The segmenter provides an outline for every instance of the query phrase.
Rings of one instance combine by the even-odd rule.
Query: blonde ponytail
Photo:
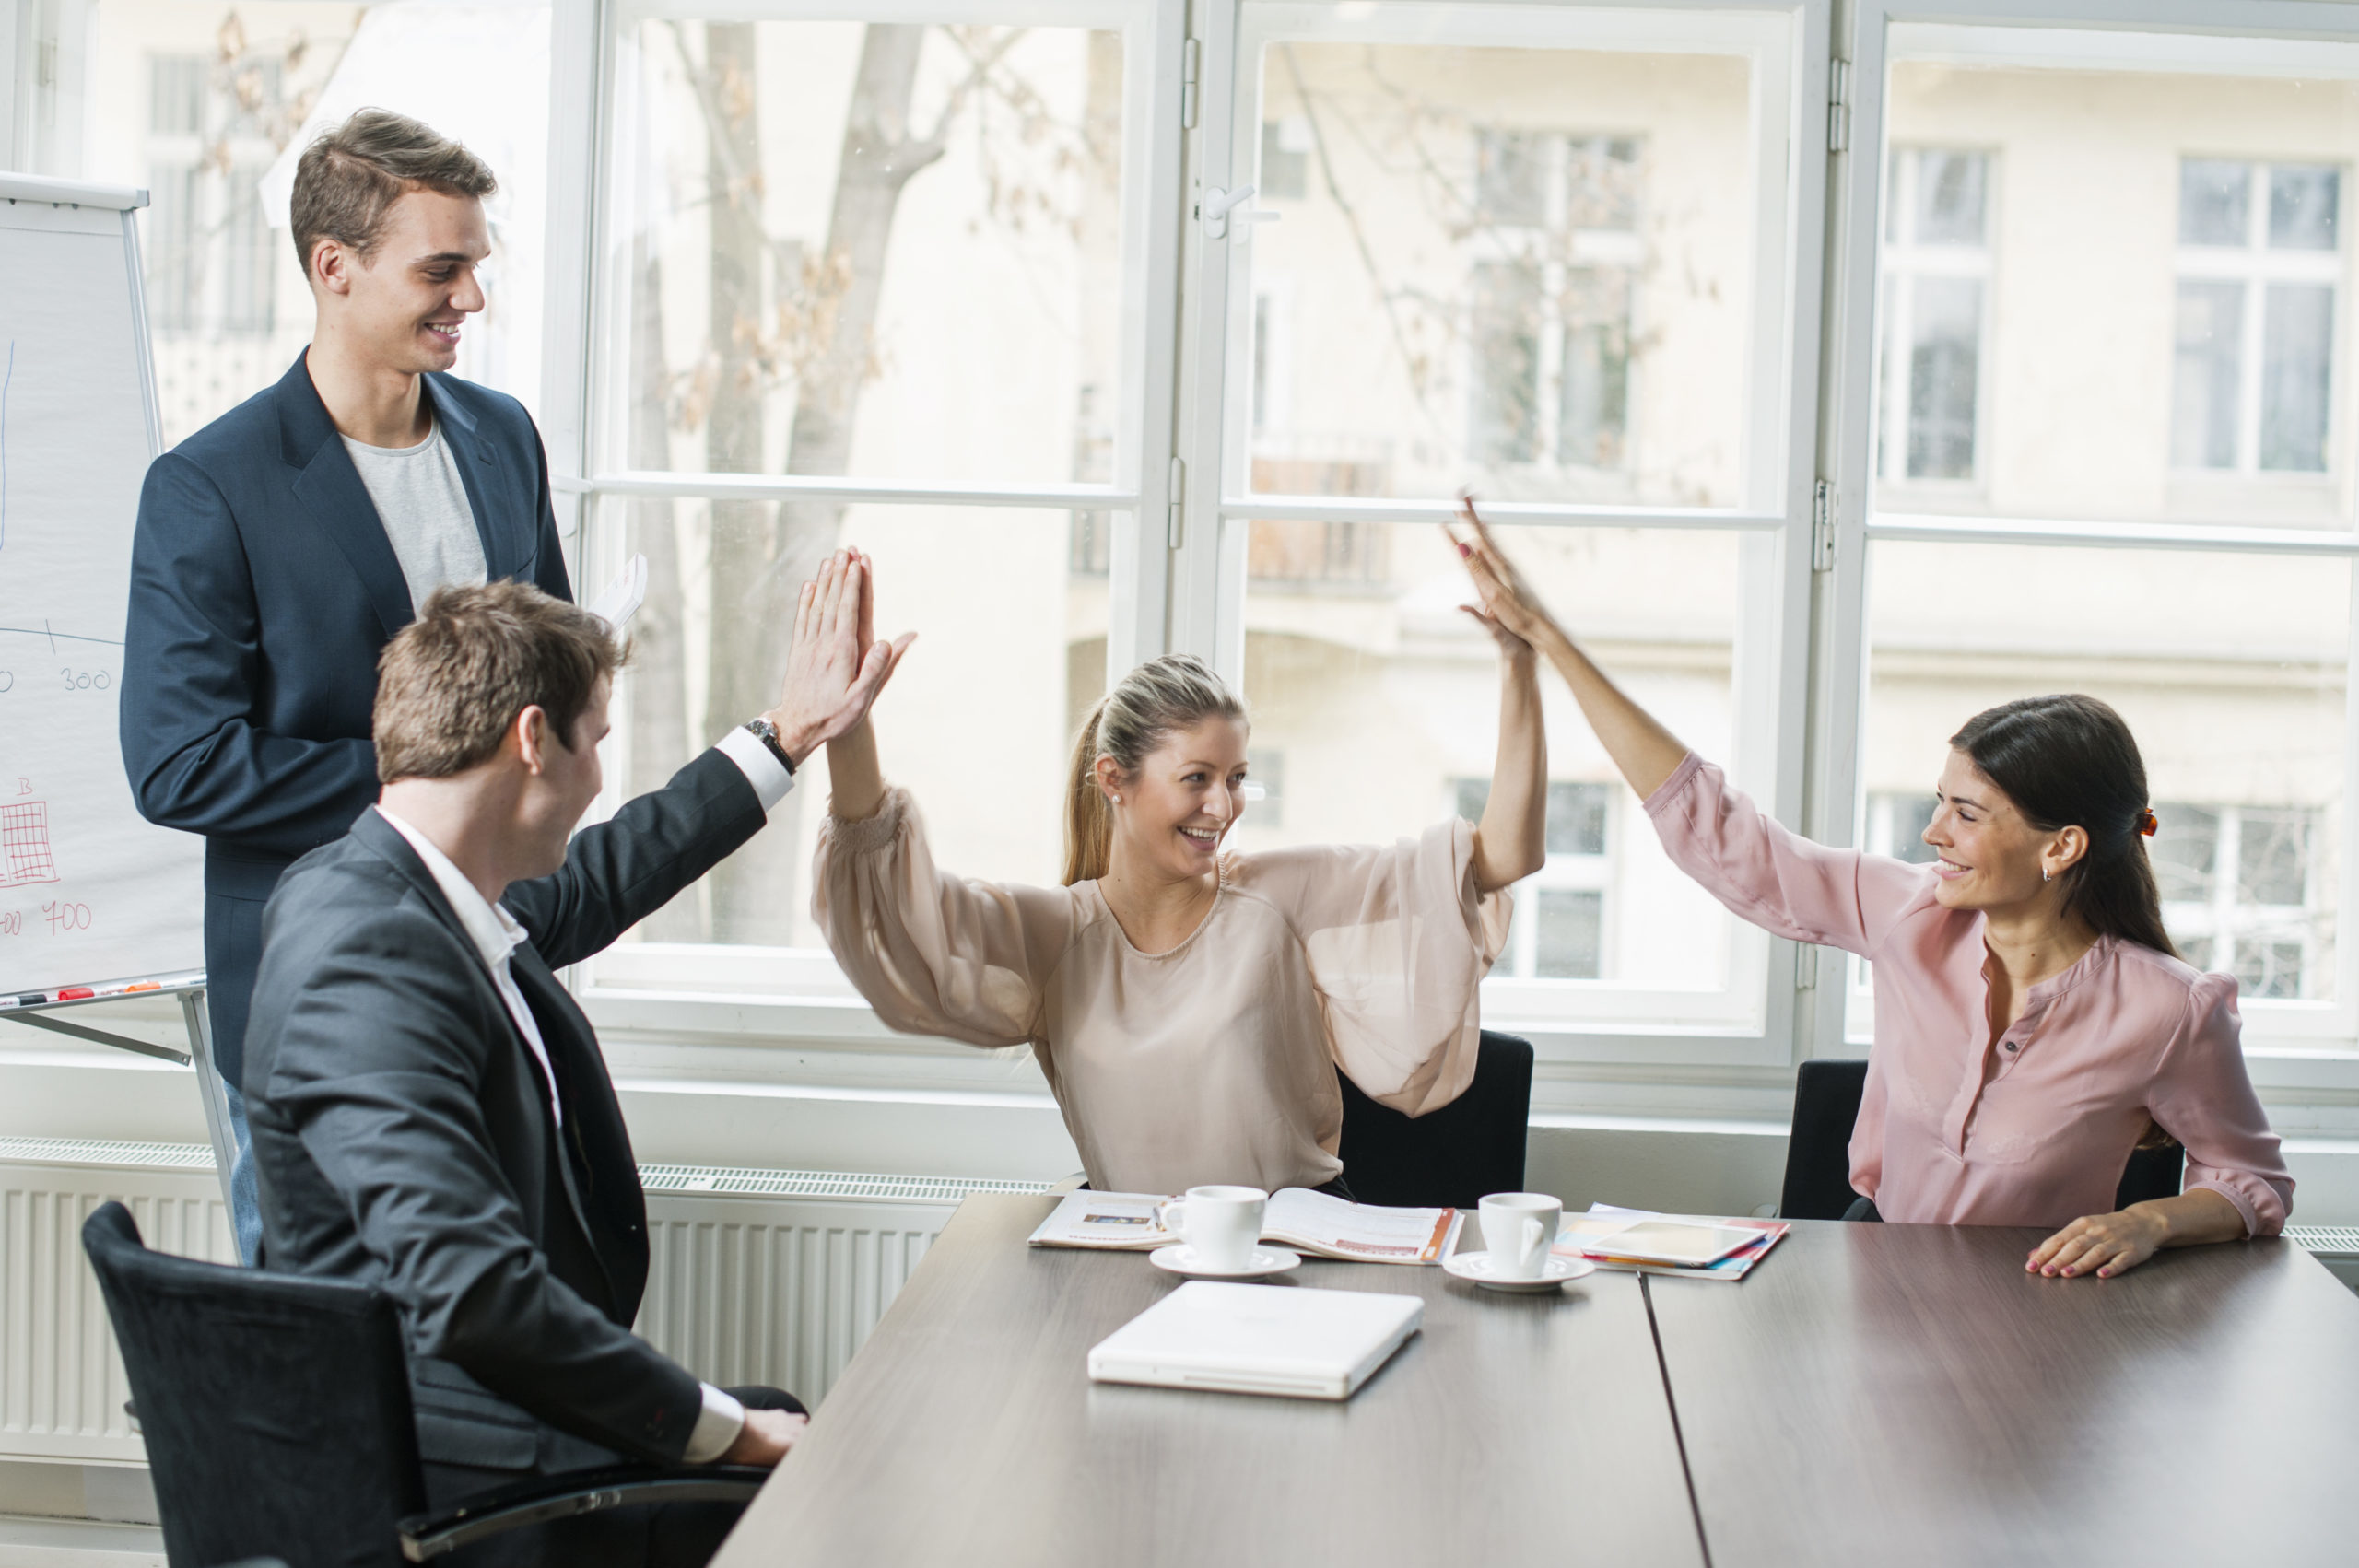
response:
[[[1110,866],[1111,813],[1096,779],[1099,722],[1106,705],[1102,699],[1086,720],[1076,743],[1071,773],[1065,815],[1065,860],[1062,883],[1069,885],[1103,877]]]
[[[1134,667],[1097,704],[1076,741],[1066,802],[1064,885],[1100,879],[1110,870],[1113,815],[1097,780],[1097,763],[1101,756],[1111,756],[1124,776],[1133,776],[1164,734],[1216,717],[1249,723],[1245,707],[1218,675],[1193,655],[1167,655]]]

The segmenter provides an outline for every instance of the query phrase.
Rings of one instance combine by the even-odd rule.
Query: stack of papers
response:
[[[1743,1217],[1710,1217],[1659,1213],[1595,1203],[1585,1214],[1567,1216],[1553,1251],[1567,1258],[1587,1258],[1606,1268],[1646,1273],[1728,1281],[1741,1280],[1791,1228],[1787,1222]]]
[[[1261,1238],[1327,1258],[1412,1265],[1438,1263],[1452,1251],[1464,1215],[1453,1209],[1407,1209],[1358,1204],[1309,1189],[1288,1187],[1270,1197]],[[1156,1208],[1169,1199],[1157,1195],[1083,1191],[1069,1193],[1028,1239],[1033,1246],[1144,1251],[1178,1243],[1179,1237],[1156,1223]]]

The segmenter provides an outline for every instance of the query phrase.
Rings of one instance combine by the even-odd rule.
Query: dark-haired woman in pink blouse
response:
[[[1855,1217],[1922,1223],[2042,1225],[2055,1232],[2027,1257],[2026,1270],[2052,1276],[2118,1275],[2165,1247],[2275,1235],[2286,1223],[2294,1185],[2241,1059],[2236,980],[2184,964],[2166,935],[2143,839],[2156,830],[2135,740],[2113,708],[2086,696],[2043,696],[2007,704],[1969,720],[1941,765],[1936,810],[1922,837],[1940,856],[1931,866],[1817,845],[1777,824],[1612,684],[1546,613],[1468,507],[1461,546],[1491,616],[1540,650],[1564,676],[1603,747],[1639,796],[1671,859],[1739,917],[1783,937],[1857,953],[1876,966],[1874,1041],[1850,1153]],[[2127,1155],[2158,1129],[2188,1150],[2184,1192],[2111,1211]]]

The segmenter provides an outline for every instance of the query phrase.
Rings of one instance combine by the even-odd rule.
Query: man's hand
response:
[[[779,728],[782,743],[798,768],[812,751],[859,725],[915,637],[911,632],[894,641],[868,640],[874,614],[869,563],[859,552],[847,548],[832,552],[815,579],[803,584],[780,702],[767,717]]]
[[[778,1410],[747,1408],[745,1412],[745,1422],[737,1438],[721,1457],[718,1463],[769,1468],[778,1465],[808,1426],[808,1415]]]

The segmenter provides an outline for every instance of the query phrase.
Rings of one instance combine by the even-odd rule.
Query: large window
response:
[[[590,382],[587,467],[601,490],[585,577],[646,556],[651,586],[624,694],[622,792],[652,789],[696,752],[774,700],[797,586],[830,548],[852,543],[878,560],[880,626],[922,635],[875,717],[887,774],[918,801],[940,864],[979,878],[1053,882],[1073,732],[1104,685],[1111,608],[1129,582],[1144,414],[1146,106],[1155,39],[1144,6],[979,9],[970,20],[739,19],[678,7],[616,7],[600,264],[593,281],[601,361]],[[827,794],[821,756],[762,836],[640,930],[597,969],[598,984],[710,989],[710,965],[682,951],[737,953],[734,986],[785,993],[837,988],[811,917],[807,869]],[[1057,505],[1087,488],[1097,505]]]
[[[647,788],[772,698],[794,585],[840,542],[879,557],[885,627],[922,636],[877,716],[887,774],[917,798],[942,864],[975,877],[1053,882],[1074,733],[1109,675],[1168,648],[1210,658],[1252,705],[1255,789],[1236,847],[1394,839],[1482,808],[1496,739],[1498,661],[1437,527],[1471,490],[1552,603],[1616,679],[1780,817],[1823,839],[1915,860],[1948,738],[1973,712],[2016,696],[2077,689],[2113,702],[2139,737],[2162,826],[2150,848],[2179,951],[2240,980],[2248,1046],[2294,1076],[2359,1050],[2359,955],[2338,933],[2359,841],[2351,827],[2353,504],[2351,181],[2359,165],[2359,5],[2178,0],[2167,17],[1975,0],[1931,21],[1892,0],[1702,6],[1404,0],[927,0],[926,5],[616,0],[596,6],[98,0],[87,92],[40,99],[32,154],[152,191],[142,229],[168,435],[176,439],[273,380],[306,340],[311,311],[284,228],[291,162],[309,134],[366,102],[408,110],[465,139],[499,171],[488,311],[460,369],[522,396],[543,425],[577,581],[592,591],[639,555],[650,569],[609,773],[615,796]],[[1485,993],[1485,1020],[1533,1036],[1560,1107],[1667,1067],[1737,1104],[1772,1070],[1866,1029],[1873,976],[1797,954],[1727,914],[1665,858],[1648,818],[1550,675],[1548,846]],[[806,873],[827,790],[821,756],[765,835],[575,977],[594,1013],[648,1035],[880,1039],[818,942]],[[965,1071],[909,1043],[877,1074]]]
[[[1948,737],[1975,711],[2013,697],[2080,690],[2110,701],[2139,740],[2161,826],[2150,844],[2172,939],[2189,961],[2240,980],[2248,1040],[2349,1038],[2359,1017],[2336,917],[2346,881],[2353,535],[2347,444],[2334,423],[2352,337],[2343,304],[2342,173],[2359,156],[2359,60],[2328,48],[2248,41],[2228,51],[2194,37],[1897,24],[1886,33],[1888,187],[1877,288],[1884,355],[1860,627],[1867,678],[1857,785],[1866,847],[1913,859]],[[1926,287],[1937,276],[1956,288],[1952,342],[1924,326]],[[1920,480],[1971,477],[1966,495],[1927,490]],[[1865,992],[1854,991],[1851,1030],[1866,1029]]]

